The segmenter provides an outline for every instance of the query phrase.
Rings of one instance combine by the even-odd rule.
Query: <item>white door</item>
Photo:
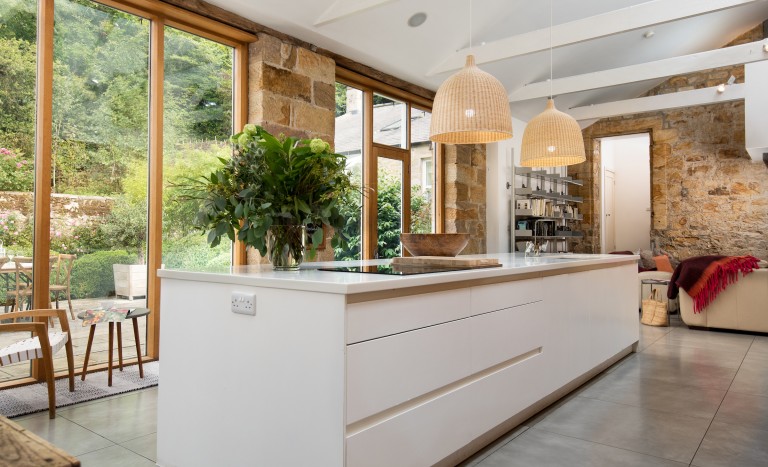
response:
[[[615,204],[615,172],[606,169],[605,174],[604,199],[605,249],[604,253],[608,253],[616,251],[615,222],[614,208]]]

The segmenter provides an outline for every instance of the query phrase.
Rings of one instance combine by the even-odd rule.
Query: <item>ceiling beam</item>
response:
[[[336,0],[330,7],[325,10],[315,22],[313,26],[318,27],[348,17],[366,10],[380,6],[384,4],[392,2],[396,0]]]
[[[725,91],[721,93],[714,87],[658,95],[572,108],[566,112],[577,120],[597,119],[624,115],[628,115],[677,108],[718,103],[745,99],[745,84],[732,84],[725,87]]]
[[[765,40],[703,52],[633,65],[556,79],[552,81],[552,95],[559,95],[669,77],[710,69],[749,63],[768,59],[768,39]],[[510,103],[550,96],[550,84],[547,80],[523,86],[509,94]]]
[[[754,3],[763,2],[767,0],[653,0],[648,2],[553,26],[551,30],[553,47],[555,48],[669,22]],[[550,39],[550,27],[486,43],[481,47],[475,47],[471,49],[477,64],[493,62],[549,49]],[[466,48],[458,51],[447,58],[428,72],[429,76],[462,68],[470,49]]]

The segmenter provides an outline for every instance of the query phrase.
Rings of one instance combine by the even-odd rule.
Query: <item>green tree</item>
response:
[[[12,38],[0,38],[0,147],[15,148],[20,152],[27,155],[34,154],[35,90],[35,76],[36,72],[35,47],[34,43]]]

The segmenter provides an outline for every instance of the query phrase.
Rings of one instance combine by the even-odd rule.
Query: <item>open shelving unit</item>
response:
[[[572,230],[568,222],[583,220],[583,215],[578,212],[578,205],[583,202],[583,198],[569,194],[569,189],[573,186],[583,186],[583,181],[544,170],[535,170],[523,167],[513,167],[514,183],[511,210],[512,225],[511,232],[512,251],[524,251],[524,244],[528,241],[538,241],[545,244],[545,252],[569,252],[569,241],[582,238],[584,233]]]

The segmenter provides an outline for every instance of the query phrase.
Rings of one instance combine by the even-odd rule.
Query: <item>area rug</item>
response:
[[[113,386],[107,386],[107,370],[87,374],[86,381],[81,381],[79,376],[75,375],[75,392],[68,392],[68,378],[57,379],[55,384],[56,390],[56,404],[57,408],[149,387],[157,386],[159,382],[159,362],[155,361],[143,364],[144,378],[140,378],[137,365],[126,366],[122,372],[113,368]],[[44,382],[15,388],[0,390],[0,414],[9,418],[48,410],[48,399],[47,386]]]

